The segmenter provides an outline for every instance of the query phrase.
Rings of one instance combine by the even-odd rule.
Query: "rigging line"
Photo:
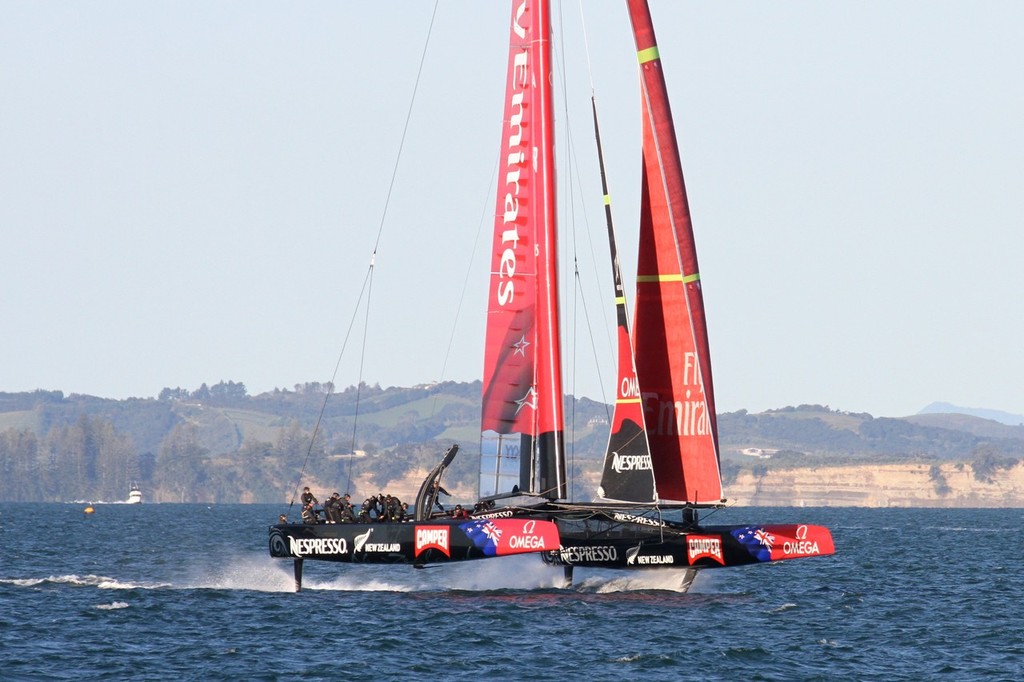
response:
[[[500,166],[501,154],[499,149],[491,177],[488,183],[483,206],[477,227],[476,234],[466,270],[462,289],[456,309],[448,344],[441,371],[441,382],[445,379],[447,368],[458,326],[458,322],[469,285],[469,280],[476,258],[476,254],[481,236],[489,210],[488,205],[493,200],[492,188],[496,188],[496,177]],[[436,394],[431,407],[431,416],[434,416],[438,398]]]
[[[723,509],[727,508],[724,504],[719,506],[709,507],[701,507],[702,510],[711,509],[707,512],[707,516],[703,518],[706,521],[708,517],[712,516],[717,513]]]
[[[289,509],[294,505],[296,495],[310,457],[314,443],[320,429],[328,401],[334,391],[335,381],[352,332],[358,311],[369,283],[372,279],[372,273],[374,266],[374,260],[372,257],[357,300],[353,312],[329,385],[328,390],[324,397],[310,440],[307,452],[294,487]],[[368,294],[367,295],[367,305],[369,305]]]
[[[574,257],[574,274],[577,296],[573,299],[577,304],[574,308],[574,316],[582,308],[586,328],[594,360],[594,369],[597,375],[601,394],[601,402],[605,406],[606,416],[610,425],[612,420],[611,409],[607,400],[605,385],[599,360],[599,353],[596,347],[596,340],[592,321],[589,315],[589,310],[581,275],[578,265],[578,259]],[[589,222],[586,218],[586,211],[584,210],[584,220],[589,226]],[[579,327],[574,317],[574,330]],[[578,335],[574,334],[573,339],[575,344]],[[576,355],[576,349],[574,344],[574,364]],[[572,157],[575,163],[576,158],[573,153]]]
[[[578,306],[574,305],[573,310],[572,358],[571,365],[571,384],[573,400],[569,416],[569,432],[572,437],[569,444],[567,477],[570,481],[568,488],[569,499],[572,500],[574,492],[572,482],[576,478],[571,474],[575,469],[576,433],[577,378],[578,374],[576,365],[577,317]],[[566,58],[565,22],[563,14],[563,6],[560,2],[558,6],[559,58],[554,64],[560,66],[562,105],[565,122],[564,127],[566,131],[565,140],[567,158],[574,158],[569,111]],[[575,294],[573,298],[574,302],[581,296],[581,284],[576,253],[576,225],[573,196],[574,178],[579,177],[578,166],[574,177],[570,172],[567,179],[568,186],[567,219],[572,227],[573,237],[573,262]],[[584,221],[586,224],[586,214],[584,210]]]
[[[346,479],[347,487],[352,488],[352,467],[355,455],[356,437],[358,421],[365,360],[366,344],[369,323],[370,305],[372,298],[373,266],[371,261],[371,268],[368,276],[367,299],[363,329],[363,335],[358,376],[356,390],[355,412],[353,418],[352,440],[346,473]]]
[[[576,335],[578,310],[579,306],[573,305],[572,362],[572,399],[570,414],[571,433],[573,437],[569,455],[569,462],[570,472],[575,471],[575,429],[576,421],[577,389],[576,380],[578,375],[576,369],[577,347],[578,335]],[[574,278],[577,291],[580,285],[578,264],[574,255]],[[574,498],[574,487],[569,483],[569,498],[572,502]],[[575,476],[569,473],[570,481],[575,481]]]
[[[391,196],[394,188],[405,142],[425,61],[440,0],[435,0],[435,3],[423,48],[409,105],[389,185],[374,247],[374,255],[376,255],[382,236]]]
[[[594,75],[591,51],[589,47],[589,38],[583,0],[579,0],[579,10],[580,26],[583,38],[584,52],[586,58],[588,79],[590,84],[592,106],[596,111],[596,87],[594,81]],[[587,233],[592,263],[595,273],[601,271],[597,266],[596,258],[593,241],[589,239],[591,235],[589,228]],[[602,395],[602,401],[606,406],[606,413],[608,402],[604,390],[604,385],[602,381],[601,385]],[[601,313],[605,323],[604,327],[608,336],[610,326],[604,312]],[[577,173],[579,176],[578,159],[573,155],[572,162],[577,165]],[[614,348],[616,347],[609,335],[608,340],[609,347]],[[598,356],[595,350],[595,359]],[[609,422],[611,417],[609,413]]]
[[[596,347],[596,341],[593,325],[586,306],[586,292],[578,265],[578,257],[574,256],[574,276],[576,280],[576,295],[573,300],[583,306],[586,326],[591,342],[591,348],[600,391],[601,402],[605,405],[606,416],[611,424],[611,414],[599,359],[600,355]],[[596,273],[600,271],[597,267],[593,241],[590,237],[592,232],[589,227],[589,215],[586,210],[586,203],[582,195],[582,188],[576,186],[577,190],[580,194],[579,198],[582,208],[583,219],[586,229],[584,233],[587,237],[593,270]],[[567,128],[567,138],[569,138],[569,155],[576,172],[576,177],[582,177],[579,167],[579,163],[572,140],[571,130]],[[608,347],[614,349],[615,347],[609,334],[610,324],[605,314],[606,310],[602,307],[603,326]],[[574,255],[577,240],[573,239]],[[577,324],[574,317],[574,331]],[[574,345],[574,364],[576,355]],[[572,225],[575,229],[575,220]]]
[[[582,307],[587,328],[589,332],[588,336],[591,342],[591,348],[596,361],[598,354],[596,347],[595,337],[589,315],[589,311],[586,305],[586,298],[581,296],[579,300]],[[611,424],[611,416],[608,404],[605,399],[603,375],[599,364],[595,362],[595,370],[598,376],[599,385],[601,386],[602,400],[608,414],[609,424]],[[577,280],[579,277],[579,272],[577,269],[576,274]]]
[[[569,202],[570,210],[574,210],[578,199],[581,208],[585,229],[583,233],[586,238],[592,271],[596,274],[604,270],[597,265],[597,258],[587,208],[587,202],[580,183],[569,182]],[[571,160],[566,166],[575,171],[575,175],[570,175],[570,179],[583,177],[580,167],[568,114],[568,103],[564,105],[567,157]],[[574,217],[570,222],[573,228],[573,237],[572,241],[575,272],[577,279],[574,301],[586,299],[586,291],[578,267],[577,245],[579,241],[576,237],[576,221]],[[593,336],[593,327],[588,317],[587,328],[591,336],[591,342],[595,368],[598,375],[601,399],[608,413],[608,402],[605,384],[601,376],[599,356]],[[608,319],[606,307],[600,307],[607,346],[614,350],[616,346],[609,331],[615,327]],[[563,66],[562,79],[564,92],[565,75]],[[572,369],[575,373],[575,364]]]
[[[435,0],[424,44],[404,125],[383,208],[369,268],[348,330],[343,348],[336,364],[331,387],[325,396],[303,464],[289,505],[289,509],[294,505],[295,497],[301,477],[304,473],[330,397],[333,391],[333,386],[355,318],[363,293],[367,292],[367,320],[369,313],[369,301],[372,290],[372,275],[376,256],[382,236],[388,210],[395,183],[423,69],[440,0]],[[366,330],[364,326],[363,347],[361,356],[359,381],[357,385],[356,406],[352,439],[353,445],[352,454],[354,454],[355,434],[355,426],[357,422],[362,378],[363,362],[365,358],[365,350]],[[347,486],[351,488],[351,470],[353,458],[350,454],[347,470]]]
[[[595,90],[593,76],[593,71],[591,59],[591,53],[589,47],[589,41],[583,7],[583,0],[579,0],[579,12],[581,28],[583,36],[584,50],[587,62],[587,69],[592,95]]]
[[[587,203],[582,196],[582,187],[580,201],[583,207],[584,221],[587,228],[585,232],[591,263],[594,273],[604,272],[605,268],[598,267],[594,242],[592,238],[593,232],[589,226],[589,215],[586,210]],[[617,348],[610,331],[618,326],[611,323],[607,315],[608,307],[600,306],[602,327],[605,331],[605,339],[608,346],[614,352]],[[579,160],[575,153],[575,146],[573,146],[572,162],[576,169],[577,177],[582,177],[579,167]],[[601,397],[606,406],[608,402],[605,390],[605,385],[601,382]],[[595,365],[599,365],[597,360],[599,356],[594,348]],[[603,293],[599,298],[604,299]],[[592,102],[596,101],[592,95]]]

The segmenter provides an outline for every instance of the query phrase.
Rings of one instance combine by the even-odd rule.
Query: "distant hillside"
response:
[[[164,389],[158,399],[111,400],[56,391],[0,394],[0,501],[123,500],[131,483],[139,483],[150,501],[215,502],[270,502],[290,499],[299,480],[332,492],[350,486],[354,495],[380,492],[392,481],[403,480],[407,489],[418,485],[415,472],[431,469],[450,445],[458,442],[461,453],[445,479],[449,487],[476,488],[481,383],[445,383],[407,388],[351,387],[336,392],[328,385],[311,383],[249,397],[242,383],[224,382],[194,390]],[[568,400],[567,413],[578,427],[568,441],[576,461],[601,456],[607,435],[607,407],[590,399]]]
[[[943,402],[934,402],[922,409],[918,415],[939,414],[954,414],[967,415],[989,420],[1012,426],[1024,426],[1024,415],[1014,414],[997,410],[978,408],[966,408]]]
[[[932,415],[903,418],[877,418],[865,413],[850,413],[815,405],[803,405],[753,414],[742,411],[719,415],[719,429],[723,458],[734,463],[760,458],[763,466],[813,466],[912,461],[971,461],[988,453],[996,456],[1024,457],[1024,427],[1008,427],[990,421],[964,415]]]
[[[123,500],[131,483],[139,483],[149,501],[220,502],[268,502],[289,500],[300,481],[323,493],[345,489],[357,497],[388,490],[408,500],[427,471],[450,445],[458,442],[462,451],[446,478],[446,486],[466,502],[474,495],[479,451],[480,382],[407,387],[351,386],[337,392],[330,386],[311,382],[250,397],[242,383],[224,382],[191,390],[165,388],[156,399],[115,400],[51,391],[0,394],[0,501]],[[900,419],[880,418],[805,404],[754,414],[743,410],[719,415],[724,482],[758,481],[769,474],[826,467],[965,464],[980,480],[997,477],[1024,457],[1024,428],[961,414],[934,413]],[[592,499],[607,439],[610,407],[589,399],[566,399],[567,439],[574,499]]]
[[[991,419],[960,413],[933,413],[915,415],[905,418],[906,421],[923,426],[942,428],[963,431],[986,439],[1017,439],[1024,438],[1024,425],[1009,425]]]

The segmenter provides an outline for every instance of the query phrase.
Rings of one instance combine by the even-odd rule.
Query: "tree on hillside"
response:
[[[209,388],[209,400],[212,404],[223,405],[243,405],[248,396],[244,383],[231,381],[226,382],[222,381]]]
[[[138,475],[138,464],[130,438],[116,430],[108,419],[83,415],[72,425],[54,426],[42,439],[32,431],[8,429],[0,435],[0,499],[19,501],[61,501],[71,499],[120,499],[127,494],[129,481]]]
[[[982,443],[971,452],[973,475],[976,480],[987,483],[992,483],[999,470],[1012,468],[1020,461],[1016,458],[1008,457],[998,448],[989,443]]]
[[[161,401],[178,400],[187,400],[190,396],[189,391],[179,387],[173,389],[166,387],[160,391],[157,399]]]
[[[159,474],[157,481],[158,486],[170,492],[177,502],[194,502],[206,499],[203,488],[207,475],[206,465],[209,452],[199,445],[197,430],[193,425],[179,425],[174,427],[164,440],[157,455],[157,467]]]
[[[33,432],[22,430],[8,429],[0,434],[0,499],[17,501],[39,499],[44,489],[43,482],[39,480],[37,465],[40,451],[46,448],[41,448],[37,438]]]

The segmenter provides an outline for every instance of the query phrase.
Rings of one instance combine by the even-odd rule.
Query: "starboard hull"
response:
[[[545,562],[556,565],[617,569],[676,568],[706,569],[829,555],[834,553],[833,539],[827,528],[805,524],[783,525],[692,526],[682,529],[667,523],[624,522],[606,518],[593,518],[586,521],[559,521],[560,549],[542,554]]]
[[[655,509],[649,506],[626,506],[578,503],[546,503],[531,507],[507,508],[483,515],[501,518],[536,518],[554,522],[558,530],[559,549],[541,553],[545,562],[553,565],[619,569],[634,569],[674,567],[700,569],[743,565],[831,555],[835,552],[833,537],[827,527],[807,524],[756,524],[703,526],[697,522],[698,509],[682,507]]]

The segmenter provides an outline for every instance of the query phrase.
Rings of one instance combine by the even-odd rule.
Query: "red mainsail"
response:
[[[506,94],[489,292],[484,367],[482,432],[500,435],[497,453],[499,461],[503,455],[502,437],[519,434],[515,455],[521,460],[519,490],[556,499],[566,497],[563,445],[563,418],[556,273],[553,117],[551,90],[550,29],[548,0],[523,0],[513,3]]]
[[[722,497],[717,428],[706,323],[691,220],[668,96],[647,1],[629,0],[628,5],[638,52],[642,87],[643,139],[643,168],[636,304],[633,339],[639,388],[653,461],[657,491],[661,499],[697,503],[719,503]]]

